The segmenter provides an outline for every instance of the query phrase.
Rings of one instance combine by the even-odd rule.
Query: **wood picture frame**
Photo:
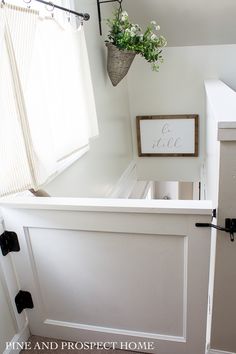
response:
[[[196,114],[187,114],[185,115],[164,115],[142,116],[137,116],[136,119],[138,154],[141,157],[145,156],[150,157],[161,156],[169,157],[167,156],[176,157],[198,157],[198,134],[199,116]]]

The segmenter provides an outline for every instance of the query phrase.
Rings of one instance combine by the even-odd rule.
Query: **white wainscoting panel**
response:
[[[158,338],[158,334],[176,337],[184,341],[186,333],[185,326],[187,283],[186,277],[187,265],[187,238],[183,236],[134,234],[99,232],[40,229],[30,228],[27,233],[31,252],[31,263],[35,273],[35,282],[40,291],[43,310],[48,324],[51,320],[73,323],[78,326],[87,326],[109,328],[109,333],[114,329],[122,329],[124,335],[127,331],[138,332],[140,336]],[[158,316],[151,317],[150,314],[157,312]]]

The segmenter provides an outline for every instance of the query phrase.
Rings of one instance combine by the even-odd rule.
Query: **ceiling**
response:
[[[151,20],[155,20],[161,27],[160,33],[164,35],[168,41],[168,46],[210,45],[219,44],[232,44],[236,43],[236,0],[123,0],[122,6],[129,14],[131,22],[138,23],[141,27],[145,27]]]

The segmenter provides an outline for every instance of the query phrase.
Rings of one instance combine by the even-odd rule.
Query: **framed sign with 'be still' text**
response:
[[[140,116],[136,117],[137,130],[138,152],[139,156],[198,156],[198,115],[166,115],[144,116]]]

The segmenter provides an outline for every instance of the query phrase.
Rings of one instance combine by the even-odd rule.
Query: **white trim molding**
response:
[[[27,342],[30,336],[30,330],[29,332],[28,322],[24,328],[23,328],[21,332],[17,333],[8,344],[8,345],[3,353],[4,354],[18,354],[21,352],[23,343]]]
[[[207,353],[208,354],[236,354],[236,353],[226,351],[222,351],[214,349],[210,349]]]
[[[135,185],[137,180],[136,169],[136,162],[133,160],[126,169],[123,173],[115,186],[112,190],[112,191],[108,193],[107,197],[110,198],[129,198],[130,195]]]
[[[106,333],[119,335],[122,336],[127,336],[143,338],[152,339],[157,339],[161,340],[179,342],[186,343],[186,338],[182,336],[162,335],[164,334],[149,333],[130,330],[111,328],[104,327],[84,324],[67,322],[63,321],[60,321],[48,319],[44,321],[45,324],[53,326],[57,326],[67,328],[72,328],[85,330],[89,331]],[[122,341],[122,337],[120,337],[121,342]]]
[[[228,122],[228,124],[227,124],[224,122],[219,122],[218,125],[218,140],[221,141],[236,141],[236,122]]]

